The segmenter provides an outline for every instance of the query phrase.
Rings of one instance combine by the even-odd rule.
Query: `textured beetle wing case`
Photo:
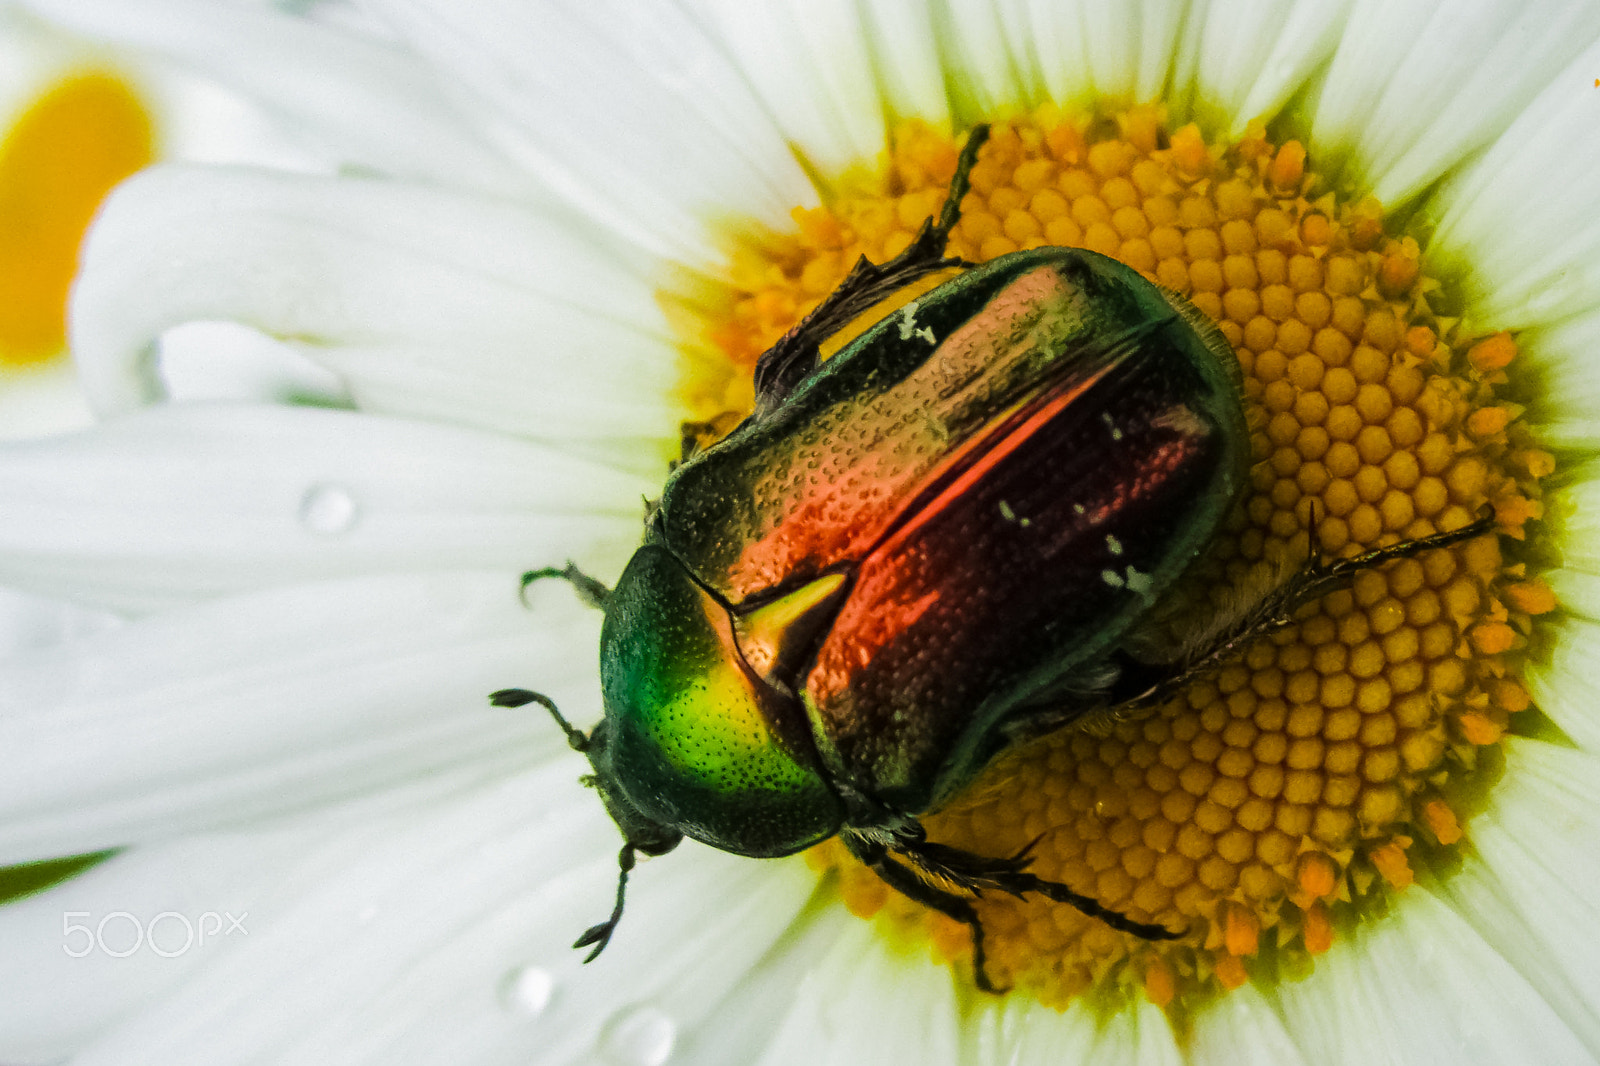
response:
[[[1010,716],[1075,688],[1209,541],[1244,479],[1247,443],[1231,351],[1194,331],[1161,292],[1115,261],[1075,249],[1043,249],[1006,256],[949,282],[880,322],[812,375],[785,404],[679,469],[667,485],[653,535],[731,606],[760,603],[831,571],[850,574],[852,588],[799,683],[822,760],[831,776],[908,813],[924,812],[969,778],[1003,745],[998,728]]]

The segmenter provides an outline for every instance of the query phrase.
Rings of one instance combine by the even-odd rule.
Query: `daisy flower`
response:
[[[1600,332],[1594,164],[1600,161],[1600,10],[1590,3],[1098,4],[823,2],[233,4],[178,0],[33,0],[66,29],[174,59],[259,100],[309,146],[298,169],[159,166],[121,186],[94,227],[74,295],[72,346],[97,425],[0,451],[0,582],[114,614],[121,624],[12,657],[0,675],[0,864],[89,856],[75,875],[0,907],[0,1060],[10,1063],[489,1062],[1591,1062],[1600,1057],[1595,956],[1595,610],[1592,345]],[[1034,867],[1131,916],[1189,930],[1155,946],[1039,900],[979,902],[1000,997],[974,991],[967,929],[924,914],[832,848],[762,863],[692,845],[635,873],[626,917],[604,958],[586,968],[566,945],[611,904],[618,838],[549,720],[485,706],[484,693],[514,683],[539,688],[581,726],[598,718],[597,618],[556,582],[516,595],[519,572],[568,560],[613,581],[684,432],[713,437],[749,404],[752,359],[836,284],[857,255],[892,256],[941,200],[965,130],[993,122],[951,247],[974,260],[1053,243],[1112,253],[1210,314],[1239,355],[1255,453],[1251,487],[1185,594],[1199,613],[1255,566],[1458,528],[1493,503],[1498,533],[1369,573],[1151,717],[1066,732],[1011,753],[929,826],[938,839],[1000,853],[1041,837]],[[194,322],[247,326],[273,361],[273,387],[227,402],[188,391],[174,335]]]

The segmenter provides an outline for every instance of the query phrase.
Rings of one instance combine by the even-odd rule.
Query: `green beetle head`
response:
[[[771,680],[758,652],[774,646],[761,623],[776,617],[801,623],[786,628],[798,633],[815,614],[781,601],[739,618],[706,593],[666,547],[647,545],[637,551],[609,599],[600,643],[605,719],[591,737],[588,752],[595,770],[594,783],[623,834],[643,851],[646,838],[662,842],[680,833],[729,852],[756,857],[787,855],[835,834],[843,822],[844,808],[819,771],[803,707],[786,685]],[[823,612],[833,605],[841,581],[821,582]]]

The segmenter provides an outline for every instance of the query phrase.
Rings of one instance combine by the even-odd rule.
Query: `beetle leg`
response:
[[[896,849],[924,875],[945,879],[979,894],[983,888],[997,889],[1021,898],[1025,892],[1035,892],[1055,902],[1067,904],[1115,929],[1149,940],[1172,940],[1184,935],[1158,924],[1138,922],[1061,883],[1048,881],[1026,871],[1036,840],[1013,856],[1002,858],[987,857],[960,849],[928,842],[912,843]]]
[[[975,983],[981,991],[996,994],[1007,990],[995,988],[987,977],[983,928],[969,900],[928,883],[910,868],[892,860],[887,844],[847,831],[840,835],[848,850],[860,861],[874,870],[886,884],[912,900],[969,926],[972,930],[974,951],[973,962]]]
[[[513,688],[499,690],[490,694],[489,700],[493,706],[512,708],[523,706],[529,703],[538,703],[549,711],[565,734],[571,747],[580,753],[587,752],[590,745],[590,738],[569,723],[559,711],[549,697],[533,691]]]
[[[596,579],[584,573],[571,561],[564,567],[548,567],[526,572],[521,577],[519,595],[526,607],[526,589],[535,582],[547,578],[559,578],[568,581],[573,587],[581,600],[587,605],[604,611],[613,591]]]
[[[1124,670],[1108,700],[1110,713],[1120,714],[1159,704],[1231,659],[1260,637],[1293,624],[1298,609],[1332,592],[1348,587],[1357,573],[1396,559],[1411,557],[1428,550],[1447,547],[1490,532],[1496,517],[1492,507],[1486,507],[1474,522],[1457,530],[1404,541],[1348,558],[1324,562],[1313,557],[1195,651],[1172,664],[1146,664],[1122,655]]]
[[[820,345],[870,307],[917,279],[940,270],[964,265],[964,261],[944,257],[949,234],[960,217],[960,202],[970,187],[969,174],[990,129],[986,124],[973,127],[962,150],[938,219],[929,219],[905,250],[878,266],[861,256],[841,284],[758,360],[754,374],[757,413],[774,408],[820,364]]]
[[[622,916],[628,877],[635,863],[635,847],[631,842],[624,845],[619,854],[619,875],[614,909],[607,920],[589,928],[573,943],[573,948],[581,948],[594,944],[594,950],[582,961],[591,962],[604,951]]]

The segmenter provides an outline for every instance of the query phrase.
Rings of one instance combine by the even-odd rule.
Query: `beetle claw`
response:
[[[599,956],[606,948],[617,924],[615,918],[590,927],[573,943],[572,947],[577,950],[590,945],[595,945],[594,950],[589,953],[582,962],[587,964]]]

